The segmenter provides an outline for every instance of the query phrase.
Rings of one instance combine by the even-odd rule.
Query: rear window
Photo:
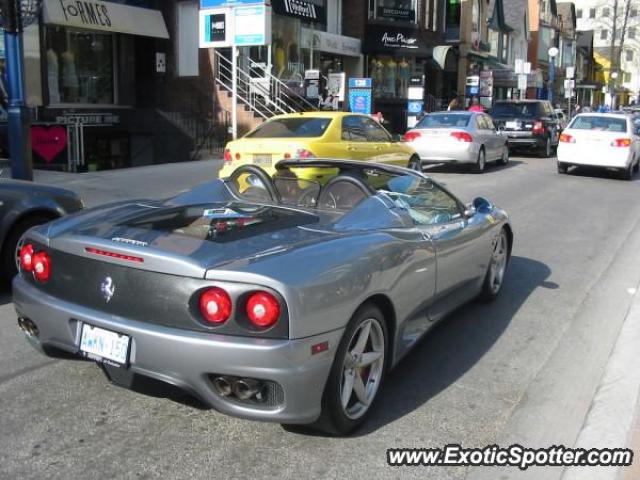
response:
[[[468,126],[471,115],[458,113],[456,114],[431,114],[427,115],[417,124],[415,128],[421,128],[426,129],[430,128],[463,127]]]
[[[301,117],[297,118],[284,118],[271,120],[264,123],[252,132],[246,135],[247,138],[300,138],[321,137],[326,131],[332,120],[331,118],[311,117]]]
[[[627,123],[626,119],[607,117],[594,115],[592,116],[579,116],[574,119],[569,128],[579,130],[607,131],[614,132],[627,132]]]
[[[492,116],[504,116],[532,118],[539,115],[539,103],[496,103],[491,111]]]

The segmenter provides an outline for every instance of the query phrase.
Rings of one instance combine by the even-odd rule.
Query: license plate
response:
[[[97,327],[87,324],[83,324],[81,337],[80,350],[87,356],[96,360],[110,360],[122,365],[126,364],[129,349],[130,337],[126,335]]]
[[[516,121],[507,121],[505,125],[506,128],[516,130],[520,128],[519,125],[520,124]]]
[[[272,161],[272,156],[270,155],[254,155],[253,158],[253,163],[257,165],[271,165]]]

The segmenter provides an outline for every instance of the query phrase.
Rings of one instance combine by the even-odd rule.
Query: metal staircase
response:
[[[219,51],[215,49],[214,54],[216,68],[215,73],[216,84],[229,95],[233,95],[233,87],[234,67],[237,82],[236,91],[238,103],[244,105],[245,109],[251,112],[256,116],[263,119],[267,119],[275,115],[317,110],[317,106],[295,92],[282,81],[273,75],[261,66],[249,60],[248,65],[245,69],[233,65],[233,62]]]

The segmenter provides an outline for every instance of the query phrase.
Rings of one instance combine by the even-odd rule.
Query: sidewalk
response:
[[[201,160],[199,161],[174,163],[105,171],[82,173],[69,173],[38,170],[34,170],[34,181],[41,183],[62,187],[77,192],[82,198],[88,208],[104,203],[135,198],[144,198],[155,199],[168,197],[190,188],[195,185],[216,179],[223,160]]]
[[[632,466],[622,470],[622,474],[619,480],[636,480],[640,479],[640,400],[636,407],[636,416],[633,429],[630,433],[628,447],[632,449],[634,453],[634,458]]]

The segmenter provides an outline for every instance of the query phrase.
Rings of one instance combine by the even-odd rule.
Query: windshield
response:
[[[332,120],[331,118],[313,117],[295,117],[287,118],[275,119],[265,122],[253,131],[246,135],[246,138],[302,138],[321,137],[326,131]]]
[[[469,122],[471,116],[469,114],[453,113],[451,114],[430,114],[426,116],[417,124],[415,128],[419,128],[426,129],[431,128],[464,127],[468,126]]]
[[[532,118],[538,115],[538,103],[496,103],[491,112],[492,116],[528,117]]]
[[[621,132],[626,132],[627,128],[627,123],[626,119],[601,116],[593,115],[588,116],[579,116],[574,119],[569,128],[577,130],[591,130],[598,131]]]

